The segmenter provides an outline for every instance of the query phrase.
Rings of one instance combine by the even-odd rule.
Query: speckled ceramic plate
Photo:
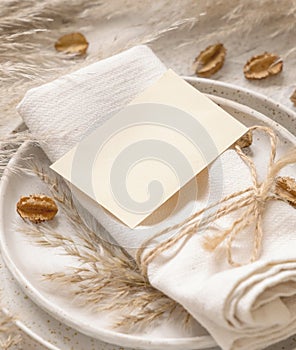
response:
[[[94,314],[76,306],[68,300],[62,292],[41,282],[41,275],[54,260],[57,267],[65,266],[65,260],[56,255],[52,256],[52,251],[44,251],[45,248],[38,248],[15,232],[14,223],[18,218],[15,211],[15,204],[21,194],[33,192],[46,191],[43,184],[30,176],[19,176],[13,173],[7,172],[1,184],[0,201],[0,240],[3,257],[10,270],[24,291],[33,301],[59,321],[55,320],[24,297],[16,285],[12,286],[15,295],[6,295],[8,308],[19,314],[20,323],[26,332],[33,336],[40,342],[44,341],[44,345],[52,349],[81,349],[102,348],[92,337],[123,346],[151,349],[169,348],[174,349],[200,349],[213,346],[214,342],[204,331],[201,327],[196,326],[190,332],[183,329],[173,322],[164,322],[152,329],[148,329],[139,334],[122,334],[111,329],[100,315]],[[288,130],[295,132],[295,115],[286,109],[277,105],[261,96],[225,84],[196,79],[189,79],[191,83],[203,92],[220,96],[212,98],[230,113],[247,125],[262,124],[268,124],[276,129],[281,140],[281,150],[285,149],[296,142],[294,136],[278,123],[284,124]],[[34,154],[43,162],[44,155],[40,149],[28,144],[22,147],[11,162],[9,167],[20,163],[26,156]],[[270,120],[260,113],[256,112],[255,108],[269,117],[273,118],[276,122]],[[87,335],[83,335],[63,325],[68,325]],[[264,140],[260,140],[260,147],[264,146]],[[230,100],[241,102],[246,105],[241,105]]]

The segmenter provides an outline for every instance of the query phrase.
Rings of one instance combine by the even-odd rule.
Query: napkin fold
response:
[[[193,236],[186,242],[180,241],[172,248],[159,254],[149,265],[148,276],[152,285],[180,303],[204,326],[223,349],[260,349],[296,333],[296,210],[286,203],[275,201],[268,203],[263,220],[264,234],[262,256],[257,262],[240,267],[234,268],[227,263],[223,244],[214,253],[205,251],[202,245],[204,234],[210,234],[229,226],[237,214],[231,214]],[[99,62],[40,87],[29,90],[17,109],[36,139],[38,140],[51,161],[57,160],[93,129],[101,124],[126,105],[135,97],[158,79],[167,70],[150,49],[144,46],[138,46],[112,57]],[[177,207],[172,210],[177,201],[175,195],[136,229],[130,229],[113,217],[88,197],[76,189],[74,193],[78,201],[108,230],[115,240],[134,256],[137,250],[148,237],[162,229],[181,221],[197,210],[228,194],[247,188],[252,184],[249,169],[234,150],[228,150],[216,160],[213,164],[180,190]],[[248,260],[252,242],[250,238],[251,232],[245,232],[234,245],[234,255],[243,261]],[[198,199],[192,196],[192,188],[197,180],[199,187]],[[262,150],[262,160],[267,159],[266,151]],[[291,168],[292,175],[296,176],[295,168]]]
[[[80,70],[64,76],[54,81],[28,91],[18,107],[18,111],[31,132],[40,143],[50,160],[54,162],[76,145],[77,142],[129,103],[135,96],[143,91],[156,81],[166,70],[165,67],[147,46],[138,46],[109,58],[90,65]]]

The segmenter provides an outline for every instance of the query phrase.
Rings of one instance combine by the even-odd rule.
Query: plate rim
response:
[[[184,75],[182,78],[196,88],[197,88],[195,84],[199,84],[203,85],[203,88],[210,85],[216,86],[221,88],[225,88],[232,92],[234,91],[242,93],[241,99],[244,95],[247,96],[253,100],[256,100],[264,103],[262,105],[263,107],[265,103],[271,106],[275,109],[277,109],[285,113],[289,116],[292,116],[289,119],[296,121],[296,112],[282,103],[274,100],[268,96],[254,90],[254,91],[248,88],[226,82],[218,81],[211,79],[194,77]],[[225,99],[229,99],[232,101],[236,101],[241,104],[245,104],[242,102],[232,98],[229,96]],[[247,106],[258,112],[265,114],[260,110],[256,109],[253,107]],[[217,91],[211,95],[222,97],[226,98],[216,93]],[[278,122],[283,127],[289,130],[286,126]],[[266,116],[270,119],[275,120],[272,117]]]
[[[110,344],[131,348],[136,347],[143,349],[158,349],[168,346],[172,349],[178,350],[181,345],[184,349],[206,349],[217,345],[210,335],[206,335],[198,337],[174,338],[153,338],[153,341],[147,338],[141,336],[115,332],[117,331],[101,328],[89,328],[85,322],[75,321],[66,316],[67,314],[61,307],[56,305],[52,302],[47,300],[47,298],[28,281],[24,275],[14,262],[9,253],[9,249],[5,239],[4,226],[4,220],[0,220],[0,248],[2,258],[6,266],[19,285],[21,289],[28,297],[44,311],[59,321],[92,338],[98,339]],[[3,198],[7,192],[9,181],[9,174],[6,174],[13,165],[18,162],[21,154],[26,152],[26,148],[35,143],[27,140],[20,147],[15,155],[11,160],[1,179],[0,188],[0,215],[3,211],[4,202],[1,198]]]
[[[296,113],[287,107],[279,103],[275,102],[271,99],[259,93],[227,83],[207,79],[188,77],[184,77],[186,81],[206,86],[212,85],[212,87],[218,86],[223,89],[226,88],[230,91],[235,90],[248,95],[249,99],[254,99],[269,104],[275,109],[288,114],[296,121]],[[179,346],[183,345],[182,341],[186,340],[187,343],[198,339],[200,345],[202,338],[210,338],[211,342],[204,346],[215,346],[215,343],[210,336],[179,338],[165,338],[165,340],[155,338],[152,342],[150,340],[137,336],[106,330],[103,331],[104,335],[115,335],[120,333],[119,340],[124,340],[121,338],[126,338],[127,342],[131,337],[133,342],[138,341],[142,344],[134,345],[129,343],[125,344],[112,343],[121,346],[149,346],[149,348],[156,348],[160,346],[168,345],[168,341],[174,341],[173,346]],[[19,322],[19,326],[23,325],[22,329],[33,339],[50,349],[57,350],[55,346],[44,340],[42,340],[40,336],[35,334],[25,325],[21,322]],[[5,254],[3,256],[3,252],[2,245],[3,247],[2,236],[4,235],[3,230],[2,221],[1,219],[0,228],[0,236],[2,256],[9,271],[11,272],[11,266],[14,265],[12,261],[8,262],[9,266],[8,267]],[[6,174],[3,175],[0,187],[0,198],[3,198],[3,193],[7,185],[5,187],[6,178]],[[33,301],[44,310],[56,318],[56,313],[53,313],[49,310],[44,308],[44,304],[40,305],[40,303],[36,302],[35,297],[33,297]],[[243,105],[245,104],[239,102],[235,99],[233,99],[229,96],[226,98],[218,94],[210,93],[214,96],[219,96],[227,100]],[[83,330],[83,333],[93,338],[96,338],[110,343],[110,338],[109,340],[89,334]],[[281,125],[282,127],[282,123],[267,115],[266,117]],[[22,279],[17,269],[13,273],[13,277],[17,276]],[[65,320],[64,317],[58,319],[60,320],[64,319],[66,324],[71,325],[68,318]],[[2,205],[3,201],[0,201],[0,214],[3,210]],[[24,293],[32,295],[26,287]],[[16,156],[10,161],[10,166],[12,166]],[[246,105],[250,109],[254,109],[256,112],[263,113],[253,108]],[[77,324],[73,323],[73,328],[77,328]],[[283,126],[283,128],[291,132],[287,127]],[[197,346],[193,342],[190,346]],[[23,281],[25,286],[27,282]],[[20,149],[25,146],[23,144]],[[16,280],[20,283],[17,277]]]

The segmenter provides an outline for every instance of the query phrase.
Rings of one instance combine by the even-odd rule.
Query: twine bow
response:
[[[180,250],[190,238],[208,225],[225,216],[240,209],[245,209],[239,212],[239,217],[233,222],[229,228],[213,236],[207,236],[204,240],[204,248],[210,251],[214,251],[218,245],[227,239],[227,257],[228,263],[232,266],[241,266],[241,263],[234,261],[232,252],[233,248],[233,243],[238,234],[252,225],[254,225],[253,238],[253,247],[249,263],[256,261],[259,257],[261,250],[263,235],[262,221],[267,201],[273,200],[283,200],[289,202],[283,192],[279,191],[277,185],[277,175],[282,168],[289,164],[296,163],[296,148],[293,149],[280,159],[275,162],[276,152],[277,138],[273,130],[267,127],[261,126],[252,126],[249,131],[259,130],[266,133],[269,137],[271,148],[268,168],[265,180],[260,184],[255,165],[252,159],[244,153],[239,145],[234,146],[235,150],[240,157],[247,165],[250,171],[252,180],[252,186],[243,190],[231,194],[188,217],[182,222],[172,226],[156,234],[144,242],[138,250],[136,258],[138,264],[141,268],[143,273],[147,275],[147,269],[149,264],[154,258],[170,248],[183,239]],[[159,243],[145,254],[146,249],[155,239],[164,235],[172,231],[177,231],[174,235],[167,239]],[[219,207],[215,212],[211,211],[214,207]]]

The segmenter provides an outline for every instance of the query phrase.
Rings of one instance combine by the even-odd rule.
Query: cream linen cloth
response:
[[[296,211],[284,202],[269,202],[264,218],[264,236],[262,257],[257,262],[237,268],[230,267],[226,261],[224,245],[220,247],[213,253],[206,252],[202,247],[203,232],[193,236],[176,255],[173,254],[181,242],[172,250],[164,252],[149,265],[148,274],[151,284],[180,303],[204,326],[223,349],[261,349],[268,345],[294,334],[296,330]],[[99,125],[130,102],[135,96],[158,79],[166,69],[147,47],[139,46],[37,88],[30,90],[18,107],[18,111],[33,134],[40,142],[45,152],[52,161],[57,160],[95,127]],[[147,237],[161,229],[180,221],[196,210],[225,195],[248,187],[251,183],[249,170],[233,150],[228,150],[210,166],[209,171],[205,171],[197,177],[200,191],[198,201],[190,195],[194,179],[181,190],[182,201],[178,205],[178,209],[171,214],[170,207],[175,198],[167,202],[160,211],[138,228],[131,230],[106,213],[101,207],[76,189],[74,193],[79,202],[92,213],[95,217],[110,233],[116,241],[134,255],[136,250]],[[237,241],[234,247],[235,257],[243,261],[250,257],[251,233],[247,233]],[[236,215],[232,215],[207,228],[206,233],[216,232],[218,228],[227,227]],[[290,174],[296,176],[295,168],[289,167]],[[260,162],[262,177],[265,167]],[[263,154],[261,159],[265,160],[268,154]]]

